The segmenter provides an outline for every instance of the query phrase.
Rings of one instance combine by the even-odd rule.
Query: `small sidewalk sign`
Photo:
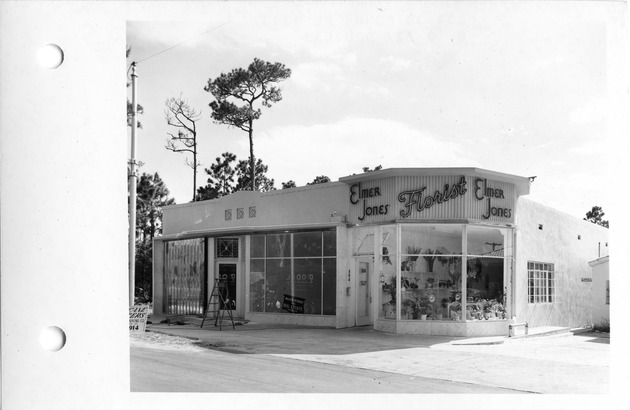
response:
[[[149,307],[148,303],[143,305],[137,305],[129,308],[129,330],[132,332],[145,332],[146,324],[148,316],[149,311]]]

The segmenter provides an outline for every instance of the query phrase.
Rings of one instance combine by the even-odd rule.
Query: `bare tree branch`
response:
[[[190,107],[186,100],[184,100],[180,94],[179,98],[172,97],[166,101],[165,117],[168,125],[178,129],[177,135],[167,132],[170,137],[167,141],[166,149],[174,152],[183,153],[191,153],[193,157],[192,161],[185,157],[185,164],[193,169],[193,201],[196,201],[196,186],[197,168],[201,165],[197,160],[197,130],[196,123],[200,118],[200,113]]]

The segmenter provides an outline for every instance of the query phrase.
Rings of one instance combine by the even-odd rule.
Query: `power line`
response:
[[[203,36],[227,24],[227,22],[212,28],[196,36],[183,41],[179,43],[169,47],[161,51],[143,59],[136,62],[136,63],[140,63],[150,59],[182,45],[188,42]]]

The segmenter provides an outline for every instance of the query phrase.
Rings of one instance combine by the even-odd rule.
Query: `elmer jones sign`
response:
[[[359,222],[373,222],[400,219],[468,219],[490,220],[498,222],[513,222],[513,209],[515,205],[515,190],[513,184],[476,177],[457,176],[433,177],[393,177],[355,183],[350,186],[350,219]]]

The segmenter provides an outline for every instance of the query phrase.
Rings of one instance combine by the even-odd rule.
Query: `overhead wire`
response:
[[[188,42],[203,36],[227,24],[227,22],[220,25],[207,30],[204,32],[194,37],[192,37],[179,43],[169,47],[163,50],[143,59],[136,61],[136,63],[140,63],[148,60],[159,55],[171,50],[184,44]]]

